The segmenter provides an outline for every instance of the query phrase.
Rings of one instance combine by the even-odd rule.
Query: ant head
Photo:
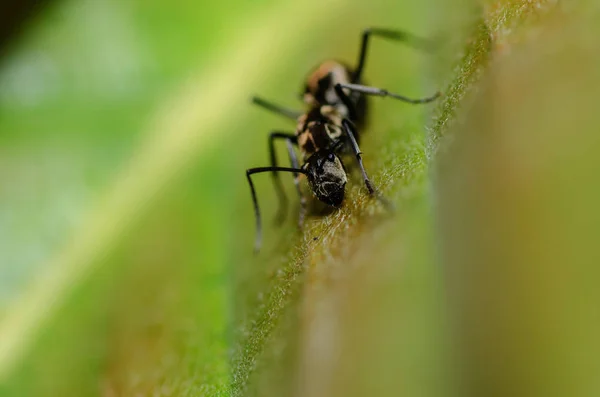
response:
[[[347,177],[346,172],[342,163],[338,156],[333,151],[321,150],[309,157],[305,164],[309,186],[317,198],[321,201],[327,204],[335,207],[339,207],[343,201]]]

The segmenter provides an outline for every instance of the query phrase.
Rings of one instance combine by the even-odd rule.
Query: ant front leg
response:
[[[364,167],[362,159],[362,152],[361,152],[355,137],[356,132],[356,128],[352,122],[347,119],[342,120],[342,124],[344,131],[350,142],[352,150],[356,157],[358,165],[362,174],[363,179],[368,191],[370,195],[375,195],[376,190],[369,178]]]
[[[279,199],[279,204],[275,219],[276,225],[281,225],[284,221],[287,210],[288,201],[278,172],[274,171],[272,173],[272,178],[275,189]],[[289,145],[298,143],[295,134],[276,131],[269,134],[269,149],[271,166],[277,168],[278,164],[275,147],[275,139],[284,139]],[[292,167],[299,168],[294,162],[292,158],[295,154],[292,147],[288,152],[292,161]]]
[[[355,137],[357,133],[355,125],[348,119],[342,119],[342,125],[344,130],[350,142],[352,150],[356,157],[358,165],[362,174],[365,185],[368,191],[370,196],[376,196],[377,198],[388,210],[393,211],[394,207],[393,204],[380,194],[374,185],[369,178],[363,164],[362,159],[362,152],[361,152]]]
[[[423,39],[407,32],[396,30],[381,28],[369,28],[364,31],[362,35],[362,40],[360,53],[358,63],[352,78],[352,83],[359,83],[362,77],[362,73],[366,62],[369,40],[371,36],[376,36],[392,40],[403,42],[416,48],[431,48],[431,43],[427,40]]]
[[[298,226],[300,229],[303,227],[306,210],[306,200],[301,190],[300,185],[300,181],[299,174],[295,172],[294,177],[294,183],[299,197],[300,203],[300,209],[299,213]],[[297,169],[300,168],[297,156],[292,144],[293,143],[289,138],[286,142],[291,163],[292,167]]]

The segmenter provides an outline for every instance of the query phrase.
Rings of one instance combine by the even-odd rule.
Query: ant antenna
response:
[[[246,175],[250,186],[254,209],[256,222],[256,234],[255,245],[254,249],[256,254],[260,249],[262,241],[262,225],[259,207],[254,185],[252,181],[251,176],[253,174],[265,172],[290,172],[296,174],[300,173],[307,174],[307,173],[304,169],[298,168],[282,167],[273,166],[269,167],[263,167],[251,168],[246,170]]]

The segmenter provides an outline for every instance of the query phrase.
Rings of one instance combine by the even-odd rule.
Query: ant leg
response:
[[[306,210],[306,199],[302,193],[300,186],[299,174],[295,172],[294,177],[294,182],[300,201],[300,209],[298,223],[298,227],[301,228],[303,227]],[[291,163],[293,168],[300,168],[296,153],[292,145],[293,143],[289,138],[286,142]]]
[[[246,170],[246,176],[250,187],[253,203],[255,215],[256,223],[255,253],[260,250],[262,239],[262,226],[259,207],[255,189],[251,176],[253,174],[265,172],[290,172],[296,174],[300,173],[304,174],[307,172],[304,170],[299,168],[279,167],[259,167],[255,168],[251,168]]]
[[[288,201],[280,178],[278,172],[272,171],[272,178],[275,189],[279,199],[279,203],[278,210],[275,217],[275,224],[280,226],[283,222],[286,214]],[[276,131],[269,134],[269,149],[271,166],[277,167],[278,165],[274,143],[276,139],[284,139],[291,143],[296,143],[297,139],[294,134]],[[300,168],[297,165],[292,165],[296,168]]]
[[[386,198],[381,195],[370,180],[367,174],[362,161],[362,152],[361,152],[355,137],[356,133],[356,128],[352,122],[348,119],[342,119],[342,125],[346,134],[349,139],[352,149],[356,157],[358,165],[362,173],[363,179],[368,191],[371,196],[375,195],[379,201],[381,201],[388,210],[393,210],[393,204],[389,202]]]
[[[362,161],[362,152],[361,152],[355,137],[356,130],[354,125],[349,119],[345,119],[341,121],[346,134],[349,139],[352,149],[356,157],[358,165],[362,174],[364,181],[370,195],[375,194],[376,190],[374,186],[368,177]]]
[[[398,94],[392,93],[384,89],[373,87],[355,84],[338,84],[343,88],[353,91],[359,92],[364,94],[371,95],[386,97],[388,96],[408,103],[415,104],[422,104],[431,102],[438,98],[441,94],[439,91],[432,96],[423,98],[416,99],[412,99]]]
[[[259,97],[254,96],[252,99],[252,103],[272,112],[278,114],[287,118],[295,120],[301,116],[301,112],[286,108],[265,100]]]
[[[358,63],[352,77],[352,83],[360,83],[366,61],[369,39],[372,36],[377,36],[388,39],[403,42],[415,48],[423,48],[428,49],[432,47],[432,43],[425,39],[420,38],[407,32],[382,28],[370,28],[363,31],[362,38],[361,48]]]
[[[353,122],[350,119],[346,118],[342,120],[343,128],[350,141],[351,146],[356,158],[363,177],[363,179],[370,195],[375,195],[378,199],[390,211],[394,211],[394,206],[378,192],[368,177],[362,161],[362,153],[358,145],[356,137],[358,136],[356,128]],[[334,87],[336,93],[342,102],[346,105],[349,110],[350,116],[354,107],[348,96],[344,92],[340,84],[336,84]]]

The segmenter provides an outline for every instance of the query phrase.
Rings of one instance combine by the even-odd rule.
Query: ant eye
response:
[[[334,155],[333,153],[329,153],[327,157],[328,160],[330,161],[334,161],[335,156]]]

